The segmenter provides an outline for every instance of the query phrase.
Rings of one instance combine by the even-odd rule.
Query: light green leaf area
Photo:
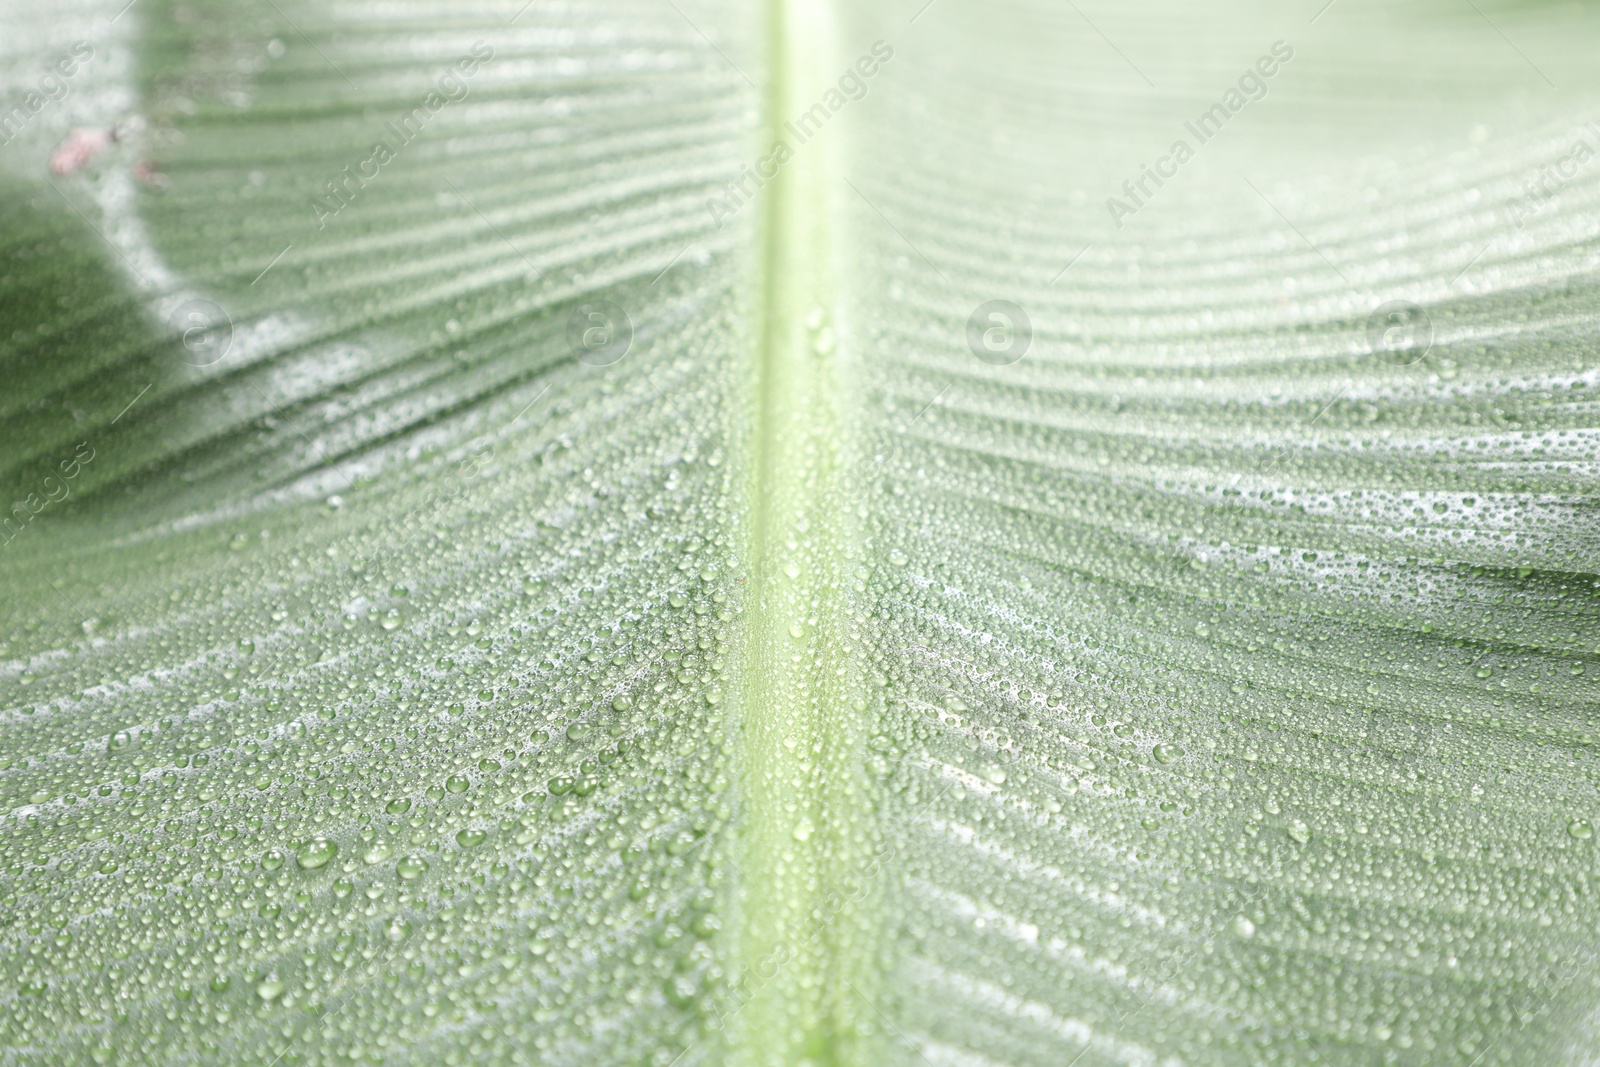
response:
[[[1600,654],[1596,449],[1600,231],[1600,19],[1590,5],[1106,2],[522,0],[85,0],[1,5],[0,102],[28,113],[0,153],[0,491],[0,811],[0,1063],[848,1065],[1581,1064],[1600,1054],[1595,660]],[[118,143],[60,174],[47,161],[70,130],[121,125]],[[94,52],[35,111],[25,96],[77,40]]]

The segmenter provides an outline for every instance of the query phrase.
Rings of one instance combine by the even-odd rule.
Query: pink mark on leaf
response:
[[[132,170],[133,177],[143,183],[163,189],[170,187],[171,183],[169,178],[159,170],[159,165],[154,161],[147,159],[141,159],[135,163]]]
[[[104,150],[118,140],[117,130],[113,127],[96,129],[76,128],[52,151],[49,161],[49,167],[52,174],[58,177],[68,176],[82,169]]]

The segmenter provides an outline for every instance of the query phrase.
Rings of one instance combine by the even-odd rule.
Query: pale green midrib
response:
[[[749,606],[741,655],[744,764],[738,956],[731,969],[728,1024],[732,1062],[773,1065],[810,1061],[819,1065],[857,1060],[854,989],[872,986],[862,949],[871,893],[860,893],[846,905],[827,898],[830,882],[860,868],[857,825],[865,805],[853,764],[858,728],[852,705],[857,673],[841,592],[849,532],[827,506],[840,473],[841,395],[835,357],[816,352],[817,323],[831,327],[837,295],[831,264],[829,130],[800,146],[783,121],[818,97],[831,64],[831,0],[772,0],[768,13],[770,68],[762,157],[780,140],[794,148],[794,157],[760,193],[760,322],[753,402]]]

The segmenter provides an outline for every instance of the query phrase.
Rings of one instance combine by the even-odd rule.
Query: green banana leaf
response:
[[[0,1064],[1150,1065],[1591,1064],[1600,1056],[1600,781],[1594,661],[1599,658],[1600,12],[1587,3],[1093,0],[330,0],[0,1]]]

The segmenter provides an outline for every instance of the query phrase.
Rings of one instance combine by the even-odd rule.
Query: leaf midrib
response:
[[[770,78],[765,95],[766,125],[758,159],[782,140],[794,154],[761,191],[759,325],[753,401],[749,591],[740,661],[744,765],[738,938],[724,1013],[736,1057],[750,1063],[835,1063],[851,1059],[860,989],[872,987],[869,957],[872,905],[865,814],[867,802],[856,757],[864,689],[845,589],[858,538],[837,502],[845,468],[844,370],[838,352],[822,340],[833,332],[838,295],[833,240],[834,143],[823,133],[797,145],[783,121],[820,97],[832,65],[834,23],[828,0],[773,0],[768,15]]]

